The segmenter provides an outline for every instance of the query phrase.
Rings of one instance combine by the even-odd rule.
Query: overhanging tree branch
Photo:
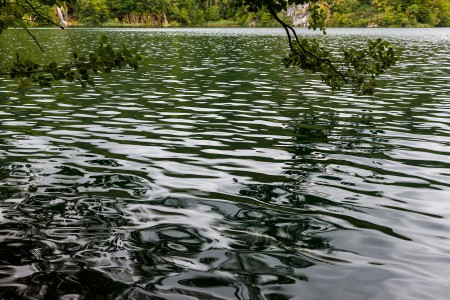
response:
[[[114,50],[112,46],[108,41],[107,36],[102,36],[100,44],[96,49],[87,56],[80,56],[76,53],[73,54],[73,62],[58,66],[56,62],[52,62],[47,65],[41,66],[27,59],[25,61],[16,53],[17,60],[8,67],[6,71],[0,72],[0,76],[9,76],[12,78],[19,78],[21,87],[28,86],[30,82],[36,82],[42,87],[50,87],[52,81],[58,80],[77,81],[84,87],[88,85],[94,86],[94,82],[90,76],[90,73],[98,73],[96,72],[110,73],[113,68],[123,68],[128,66],[137,70],[141,56],[130,50],[125,47],[119,50]]]
[[[277,14],[291,4],[314,4],[309,6],[310,18],[311,22],[309,27],[314,29],[319,28],[325,33],[324,24],[326,16],[323,12],[322,8],[324,4],[318,0],[235,0],[248,5],[252,11],[260,9],[265,6],[274,19],[283,27],[286,33],[290,50],[289,56],[283,59],[286,67],[293,66],[297,66],[306,71],[320,74],[321,79],[334,90],[340,89],[343,85],[348,84],[352,87],[354,91],[362,91],[363,94],[373,94],[376,85],[375,78],[386,71],[390,67],[396,63],[397,57],[392,47],[390,47],[388,42],[378,39],[374,42],[369,40],[367,49],[362,48],[356,49],[351,47],[343,48],[341,54],[335,59],[330,59],[330,54],[336,51],[328,51],[320,45],[318,41],[314,39],[300,39],[293,27],[282,20]]]
[[[30,35],[31,37],[42,52],[45,52],[36,38],[28,29],[29,28],[24,28],[24,30],[28,33],[29,37]]]
[[[339,72],[329,59],[324,59],[319,57],[315,54],[308,50],[302,45],[296,32],[291,26],[287,24],[279,18],[277,14],[272,5],[270,0],[264,0],[271,14],[274,18],[285,30],[288,37],[289,44],[291,51],[295,54],[300,57],[302,56],[295,48],[292,41],[292,37],[289,31],[291,31],[295,39],[297,45],[301,48],[302,52],[306,54],[311,56],[318,61],[324,62],[337,74],[345,81],[348,81],[347,77],[344,73]]]

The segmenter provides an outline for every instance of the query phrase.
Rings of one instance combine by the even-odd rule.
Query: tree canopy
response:
[[[211,0],[77,0],[70,0],[56,2],[66,20],[70,25],[137,26],[273,26],[277,23],[271,16],[265,5],[259,5],[262,1]],[[318,3],[325,7],[325,25],[329,27],[364,27],[371,26],[394,27],[411,27],[450,26],[450,2],[446,0],[326,0],[321,1],[282,1],[292,12],[292,5],[299,3]],[[45,25],[49,19],[55,22],[59,22],[54,5],[56,1],[48,0],[41,2],[37,0],[18,0],[18,3],[28,1],[36,10],[30,9],[29,5],[24,5],[23,19],[33,25]],[[289,24],[289,18],[294,16],[281,13],[280,17]],[[306,5],[298,10],[310,8]],[[249,11],[247,7],[258,7]],[[294,15],[299,15],[297,10]]]
[[[287,35],[290,52],[284,60],[286,67],[298,67],[307,72],[317,73],[325,83],[335,91],[348,84],[355,92],[359,91],[365,94],[373,94],[376,84],[375,79],[395,63],[397,59],[394,49],[387,42],[380,39],[373,41],[368,41],[367,49],[357,49],[350,47],[339,49],[329,49],[317,39],[299,36],[292,26],[279,14],[286,10],[289,5],[307,5],[309,14],[309,28],[314,30],[319,29],[325,34],[325,24],[328,14],[334,12],[334,1],[306,0],[230,0],[226,3],[230,9],[244,9],[251,13],[266,13],[283,27]],[[126,66],[137,68],[141,57],[125,47],[116,51],[104,36],[97,49],[93,52],[86,55],[73,54],[73,62],[60,66],[55,62],[42,66],[28,59],[24,60],[16,54],[16,61],[7,64],[0,74],[20,79],[20,85],[25,86],[32,82],[36,82],[45,87],[49,87],[54,80],[78,81],[83,86],[94,83],[90,78],[90,74],[100,72],[110,72],[114,68],[121,68]],[[45,12],[45,6],[60,5],[64,4],[55,0],[0,0],[0,33],[12,26],[19,26],[26,30],[39,46],[38,39],[29,31],[25,17],[34,14],[49,23],[60,26]],[[125,17],[127,10],[123,7],[131,3],[135,6],[135,11],[152,9],[161,11],[163,18],[167,18],[165,12],[176,10],[174,4],[179,3],[175,0],[133,1],[121,0],[116,6],[116,13]],[[215,1],[202,1],[203,4],[208,3],[207,16],[212,20],[220,17],[220,10],[216,7],[220,0]],[[181,15],[188,14],[193,10],[176,6]],[[184,5],[191,4],[195,6],[199,4],[196,0],[183,1]],[[76,5],[82,5],[84,0],[79,0]],[[101,1],[107,0],[97,0],[101,9]],[[102,18],[102,14],[97,14],[97,18]],[[95,10],[97,5],[90,8]]]
[[[450,1],[446,0],[365,0],[361,1],[353,0],[336,0],[335,7],[337,12],[327,19],[327,25],[345,27],[358,27],[370,25],[370,24],[385,27],[422,27],[439,26],[441,27],[450,26]]]

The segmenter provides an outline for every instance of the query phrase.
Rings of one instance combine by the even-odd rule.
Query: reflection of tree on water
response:
[[[327,113],[305,113],[288,125],[287,129],[291,130],[293,143],[291,148],[292,158],[287,164],[286,174],[291,176],[284,183],[268,185],[264,184],[244,184],[239,193],[244,196],[251,197],[263,202],[305,208],[310,205],[317,206],[339,206],[343,205],[327,198],[327,194],[318,194],[310,193],[310,187],[327,180],[336,181],[342,180],[338,173],[346,173],[338,169],[339,165],[354,166],[356,162],[339,160],[338,155],[354,155],[375,157],[383,154],[381,150],[377,144],[382,140],[376,136],[380,131],[369,129],[372,127],[373,117],[369,115],[358,115],[340,116],[335,112]],[[369,169],[370,173],[374,171]]]
[[[293,160],[287,174],[296,175],[297,181],[304,181],[310,174],[319,172],[323,173],[327,172],[327,165],[340,163],[333,157],[337,154],[354,153],[375,155],[374,154],[381,153],[381,149],[375,143],[380,139],[373,135],[381,132],[372,129],[373,117],[367,114],[360,115],[356,114],[348,116],[340,116],[334,112],[320,114],[306,113],[287,126],[293,133]]]
[[[241,183],[240,195],[247,197],[281,210],[291,211],[285,215],[297,214],[299,218],[294,222],[284,222],[283,217],[274,218],[272,223],[267,221],[265,234],[272,237],[287,247],[313,259],[313,264],[322,262],[333,263],[333,259],[339,262],[331,253],[338,251],[324,236],[326,232],[342,229],[342,220],[352,228],[375,230],[396,238],[408,240],[408,238],[398,234],[388,227],[363,220],[354,217],[345,211],[358,210],[358,206],[341,201],[332,195],[320,191],[320,186],[327,186],[326,180],[342,182],[342,172],[337,174],[336,168],[340,166],[355,166],[359,168],[363,168],[354,162],[339,159],[339,155],[376,157],[384,155],[379,145],[380,139],[376,135],[381,132],[371,129],[373,118],[368,115],[353,115],[340,117],[335,113],[320,114],[316,115],[305,113],[287,128],[292,129],[293,136],[292,159],[286,172],[289,176],[286,181],[278,184],[253,184]],[[344,186],[339,188],[346,194],[348,188]],[[370,173],[374,174],[378,170],[372,170],[366,167]],[[352,174],[344,174],[348,177],[356,176]]]
[[[291,148],[292,156],[292,160],[286,164],[290,167],[285,173],[292,176],[286,182],[279,184],[244,184],[239,193],[244,196],[251,197],[264,202],[303,208],[310,204],[317,205],[334,205],[333,202],[323,197],[316,195],[307,194],[305,189],[308,179],[312,173],[321,173],[325,172],[325,167],[324,163],[326,156],[319,150],[325,145],[329,144],[338,122],[335,113],[321,114],[318,115],[306,113],[286,127],[292,131],[293,147]]]
[[[287,127],[292,130],[293,136],[292,163],[291,167],[286,173],[293,175],[295,175],[298,182],[302,182],[306,180],[311,172],[323,172],[324,170],[321,162],[324,158],[323,154],[317,149],[326,144],[329,144],[334,128],[337,124],[336,115],[335,113],[322,114],[312,114],[306,113],[301,117],[297,119]]]

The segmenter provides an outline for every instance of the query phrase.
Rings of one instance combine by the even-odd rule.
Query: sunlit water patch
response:
[[[283,68],[280,60],[286,53],[285,37],[280,29],[131,29],[73,29],[63,30],[33,30],[48,53],[34,55],[47,62],[52,56],[69,58],[73,51],[89,51],[104,33],[116,44],[127,43],[147,56],[138,72],[123,70],[94,78],[97,87],[84,89],[61,81],[52,89],[29,89],[0,103],[0,299],[430,299],[447,299],[450,283],[450,222],[450,132],[450,31],[446,29],[401,30],[371,29],[330,30],[325,40],[335,46],[347,44],[363,45],[367,38],[385,37],[397,47],[403,57],[396,67],[381,79],[378,93],[373,98],[355,95],[346,91],[332,93],[314,76]],[[9,30],[0,36],[1,60],[13,59],[6,54],[16,50],[25,56],[25,47],[34,47],[21,30]],[[1,95],[13,89],[16,82],[2,78]]]

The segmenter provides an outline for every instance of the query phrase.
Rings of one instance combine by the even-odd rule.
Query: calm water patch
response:
[[[382,37],[394,43],[403,56],[397,66],[380,80],[379,92],[373,97],[358,96],[346,91],[332,93],[315,76],[282,67],[281,59],[286,53],[285,37],[280,29],[103,29],[33,30],[48,52],[41,54],[22,30],[9,30],[0,36],[0,61],[12,60],[11,53],[34,47],[37,60],[48,61],[53,57],[69,57],[73,51],[90,51],[104,33],[117,45],[124,43],[147,55],[144,65],[136,72],[123,70],[95,78],[96,88],[83,89],[61,81],[52,89],[30,89],[0,104],[0,299],[411,299],[447,299],[450,283],[450,199],[450,29],[333,29],[324,39],[333,46],[365,44],[368,38]],[[16,83],[1,78],[0,91],[4,96]]]

